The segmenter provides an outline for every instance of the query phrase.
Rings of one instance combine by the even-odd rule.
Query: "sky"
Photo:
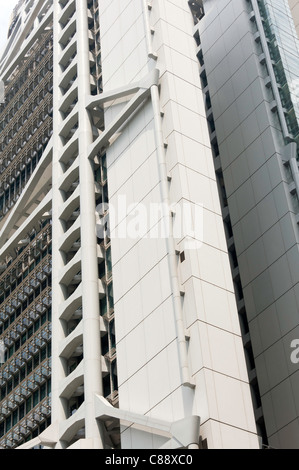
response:
[[[18,2],[18,0],[0,0],[0,54],[5,44],[7,36],[8,26],[10,20],[11,14],[15,6]]]

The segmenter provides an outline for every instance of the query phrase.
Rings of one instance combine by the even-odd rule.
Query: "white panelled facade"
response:
[[[22,447],[134,449],[213,448],[259,448],[246,365],[211,147],[209,128],[199,72],[192,14],[187,0],[55,0],[47,12],[53,19],[54,66],[53,71],[53,134],[50,142],[52,178],[46,199],[39,201],[19,228],[9,217],[0,235],[11,247],[18,243],[32,217],[44,213],[43,202],[52,219],[52,423],[44,432]],[[21,51],[18,59],[3,59],[3,67],[9,67],[12,60],[23,60]],[[38,28],[33,28],[27,41],[38,38]],[[9,250],[4,246],[0,254],[4,258]],[[30,183],[40,178],[37,171]],[[31,1],[21,6],[25,11]]]
[[[198,240],[198,248],[188,248],[185,232],[173,237],[173,243],[153,236],[156,220],[152,220],[136,239],[123,240],[119,235],[118,227],[130,227],[138,211],[132,205],[131,212],[120,214],[119,225],[115,224],[112,246],[120,407],[154,418],[176,421],[191,415],[201,416],[201,439],[207,439],[209,447],[258,447],[241,337],[214,171],[208,130],[195,52],[196,47],[191,33],[193,26],[188,3],[184,1],[153,1],[150,8],[146,2],[135,1],[117,2],[102,2],[100,7],[102,30],[101,42],[104,90],[139,80],[151,69],[158,68],[160,75],[159,114],[155,116],[154,96],[137,111],[107,153],[110,204],[117,205],[122,195],[128,208],[137,201],[149,214],[152,203],[161,204],[164,193],[160,186],[166,186],[168,204],[174,205],[185,202],[196,207],[202,204],[202,231]],[[124,448],[154,447],[164,442],[161,437],[122,426],[121,440]],[[179,307],[185,336],[189,381],[182,380],[180,356],[178,350],[178,334],[174,309],[174,292],[179,289]],[[105,117],[108,123],[125,104],[117,103],[106,107]],[[159,131],[163,142],[162,154],[165,161],[165,173],[159,166]],[[175,273],[169,259],[175,249]],[[149,42],[145,26],[151,29]],[[182,252],[186,258],[180,262]]]

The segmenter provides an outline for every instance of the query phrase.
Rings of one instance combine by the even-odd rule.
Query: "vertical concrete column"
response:
[[[54,2],[54,36],[53,45],[54,49],[53,72],[53,87],[54,91],[53,108],[53,139],[52,190],[52,292],[52,393],[52,424],[59,423],[67,418],[67,411],[65,402],[60,397],[60,385],[66,374],[63,363],[59,355],[59,346],[61,342],[65,337],[63,326],[59,317],[59,308],[65,299],[64,293],[59,282],[59,274],[64,265],[63,255],[60,250],[59,238],[64,234],[63,222],[59,218],[59,211],[63,203],[63,197],[59,187],[59,182],[64,173],[59,160],[63,146],[63,144],[59,135],[59,130],[62,123],[62,117],[59,108],[59,104],[62,94],[59,86],[59,82],[61,75],[61,69],[59,63],[59,57],[61,53],[61,48],[59,44],[58,39],[61,29],[59,18],[61,11],[61,7],[59,2]]]
[[[187,348],[180,295],[178,275],[176,265],[176,261],[175,242],[173,236],[173,222],[170,210],[170,204],[169,193],[167,185],[167,169],[164,151],[164,144],[160,113],[160,102],[158,86],[151,86],[151,96],[154,115],[155,131],[155,136],[157,151],[158,168],[160,177],[160,186],[162,203],[165,211],[164,215],[164,219],[166,226],[166,230],[169,229],[169,235],[167,239],[169,275],[173,294],[173,305],[178,345],[181,377],[182,385],[193,387],[195,385],[192,380],[189,368]]]
[[[181,379],[183,385],[194,386],[190,373],[188,359],[187,347],[185,333],[181,303],[178,275],[176,265],[176,259],[175,242],[173,236],[173,223],[172,216],[170,212],[170,204],[167,174],[167,168],[165,156],[164,143],[161,119],[160,106],[160,99],[158,86],[151,86],[151,99],[153,108],[155,136],[157,156],[157,162],[160,179],[160,185],[161,197],[163,205],[164,214],[163,214],[166,231],[169,230],[169,235],[166,241],[168,248],[168,259],[169,273],[173,295],[173,303],[179,355]],[[148,8],[146,0],[142,2],[143,8],[144,20],[148,57],[153,59],[155,56],[152,51],[152,44],[150,30],[150,24],[148,16]],[[156,64],[153,60],[151,65]]]
[[[100,318],[99,305],[97,248],[95,226],[95,188],[93,162],[89,159],[88,149],[93,140],[91,123],[89,114],[86,108],[86,96],[90,95],[90,73],[88,29],[88,12],[86,0],[76,0],[77,27],[78,86],[79,126],[79,161],[80,195],[81,231],[82,275],[83,311],[83,340],[84,374],[85,422],[85,438],[93,440],[93,446],[97,448],[103,447],[103,432],[94,415],[94,397],[96,393],[102,395],[101,351],[100,332]]]

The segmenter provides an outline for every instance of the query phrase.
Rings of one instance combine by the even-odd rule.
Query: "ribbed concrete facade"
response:
[[[29,29],[25,23],[26,13],[15,10],[6,48],[1,59],[1,76],[5,84],[5,100],[0,106],[0,153],[0,227],[1,233],[0,318],[0,338],[2,350],[0,377],[1,398],[0,407],[0,448],[13,448],[44,431],[51,422],[51,309],[52,231],[49,198],[50,183],[49,152],[52,129],[53,95],[53,46],[52,25],[47,2],[31,10],[32,21],[40,28],[38,41],[31,41],[26,51],[21,48]],[[43,206],[42,213],[34,208]],[[16,49],[10,49],[14,41]],[[42,26],[44,17],[47,27]],[[19,49],[19,58],[14,52]]]

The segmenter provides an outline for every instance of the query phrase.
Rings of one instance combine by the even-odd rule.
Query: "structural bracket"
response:
[[[146,76],[140,82],[117,89],[110,92],[104,93],[97,96],[87,98],[86,107],[89,110],[106,102],[135,93],[133,97],[118,115],[100,135],[90,147],[89,152],[89,157],[90,159],[94,158],[101,149],[109,144],[109,140],[133,113],[141,103],[145,101],[150,94],[151,86],[158,85],[159,75],[159,69],[154,69]]]
[[[103,396],[95,395],[95,416],[102,421],[113,418],[121,421],[123,425],[125,422],[131,427],[136,427],[145,431],[161,435],[161,434],[169,438],[163,447],[166,448],[178,448],[183,447],[185,448],[193,444],[198,444],[200,432],[200,417],[195,415],[187,417],[178,421],[173,422],[169,422],[134,413],[117,408],[114,408]]]

